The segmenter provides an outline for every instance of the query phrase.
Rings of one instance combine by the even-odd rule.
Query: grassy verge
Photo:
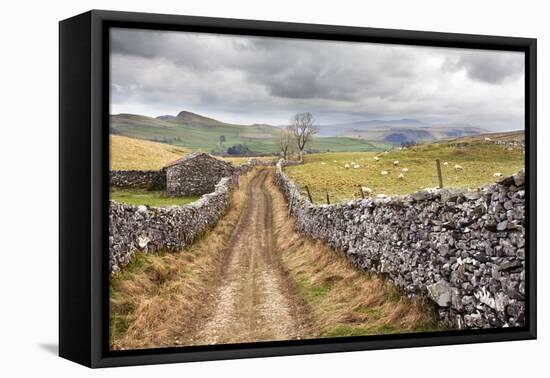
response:
[[[425,332],[441,330],[435,319],[433,306],[420,301],[408,299],[397,287],[382,279],[357,270],[348,261],[345,257],[335,252],[322,242],[313,240],[294,231],[294,220],[287,218],[286,202],[278,190],[271,183],[271,191],[274,209],[274,223],[277,247],[284,265],[312,312],[320,337],[334,337],[415,332]]]
[[[231,204],[226,215],[209,231],[193,244],[176,253],[143,254],[137,253],[133,255],[130,264],[110,279],[110,347],[117,350],[151,348],[168,346],[188,345],[194,343],[190,338],[193,328],[202,315],[200,310],[213,286],[223,259],[223,252],[237,222],[243,204],[246,199],[245,191],[252,173],[241,177],[241,189],[232,193]]]
[[[392,195],[410,193],[426,187],[436,187],[438,183],[435,160],[441,159],[444,187],[466,187],[473,188],[494,182],[499,179],[494,177],[495,173],[510,175],[524,167],[524,156],[521,149],[508,149],[490,142],[477,141],[458,145],[446,142],[427,144],[400,150],[393,150],[388,153],[360,152],[338,153],[329,153],[306,155],[304,165],[285,168],[286,173],[305,190],[305,184],[310,188],[314,201],[324,204],[327,190],[332,202],[360,198],[359,185],[366,186],[373,190],[373,195],[380,194]],[[462,166],[463,170],[455,171],[454,164]],[[392,163],[396,160],[400,161],[397,167]],[[404,179],[397,178],[402,172]],[[357,164],[359,168],[353,168],[353,163]],[[388,175],[382,175],[381,171],[386,171]],[[349,164],[350,168],[346,169],[345,164]],[[375,161],[375,155],[379,160]],[[404,167],[407,171],[403,172]]]
[[[199,196],[194,196],[176,197],[166,196],[163,191],[130,190],[111,190],[110,195],[110,199],[119,202],[137,206],[142,205],[146,205],[154,207],[166,207],[175,205],[180,206],[188,204],[195,201],[201,197]]]

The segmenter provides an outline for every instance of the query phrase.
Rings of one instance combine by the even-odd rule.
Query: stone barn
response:
[[[231,176],[235,169],[233,165],[209,154],[199,152],[195,152],[170,163],[165,167],[166,173],[166,191],[168,195],[175,196],[198,195],[213,192],[217,183],[224,177]]]

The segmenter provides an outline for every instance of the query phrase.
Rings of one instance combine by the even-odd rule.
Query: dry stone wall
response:
[[[109,213],[109,244],[110,272],[115,273],[128,264],[134,251],[150,252],[163,250],[172,251],[179,250],[192,242],[207,229],[215,225],[219,219],[225,212],[229,204],[231,187],[232,183],[231,178],[222,178],[216,186],[214,192],[203,195],[199,200],[184,206],[175,206],[167,208],[152,208],[144,206],[133,206],[111,201]]]
[[[174,206],[167,208],[153,208],[145,206],[134,206],[111,201],[109,212],[109,246],[110,268],[111,273],[116,273],[130,261],[132,254],[136,251],[150,252],[161,251],[177,251],[191,243],[206,230],[214,226],[225,212],[229,204],[230,192],[234,186],[238,186],[239,175],[246,173],[258,166],[272,165],[275,163],[265,162],[255,159],[251,159],[246,163],[236,168],[232,177],[224,177],[216,184],[213,192],[202,195],[200,199],[190,204],[183,206]]]
[[[164,190],[166,187],[166,174],[165,170],[112,170],[110,173],[110,183],[111,187],[133,189],[160,190]]]
[[[265,161],[253,158],[249,158],[245,164],[240,165],[235,168],[235,173],[240,174],[238,175],[243,174],[249,171],[255,167],[262,166],[273,166],[277,163],[274,161]]]
[[[444,323],[461,329],[520,326],[525,323],[525,178],[524,171],[503,179],[498,183],[472,191],[449,189],[424,190],[410,195],[388,197],[384,196],[332,205],[313,205],[301,194],[298,186],[283,173],[284,161],[278,161],[276,175],[276,181],[289,203],[299,231],[327,242],[336,249],[342,251],[353,264],[361,269],[383,275],[399,286],[410,296],[430,297],[437,306],[440,318]]]
[[[230,177],[235,169],[233,165],[206,153],[195,152],[185,157],[179,162],[167,167],[166,172],[167,194],[175,196],[200,195],[214,191],[215,184],[223,177]]]

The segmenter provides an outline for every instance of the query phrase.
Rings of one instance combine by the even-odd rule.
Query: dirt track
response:
[[[247,190],[247,201],[225,253],[225,259],[219,284],[208,308],[204,323],[198,329],[193,338],[193,344],[210,344],[251,342],[258,341],[299,339],[307,335],[307,314],[304,313],[303,302],[297,295],[281,267],[279,259],[274,250],[272,223],[272,206],[270,194],[265,187],[266,180],[271,179],[270,169],[263,169],[252,179]]]
[[[295,232],[293,222],[287,218],[287,208],[282,196],[272,181],[274,173],[273,168],[263,168],[246,175],[241,187],[233,193],[232,206],[213,232],[182,253],[151,257],[149,264],[140,265],[124,280],[118,281],[115,287],[117,295],[112,302],[119,318],[130,323],[124,333],[117,334],[113,327],[112,349],[130,349],[286,340],[355,334],[359,335],[432,329],[439,330],[433,319],[433,308],[420,302],[412,302],[405,297],[395,298],[399,293],[382,280],[367,276],[358,271],[343,257],[321,242],[308,239]]]

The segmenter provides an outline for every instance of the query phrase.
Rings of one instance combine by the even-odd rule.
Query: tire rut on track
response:
[[[272,202],[271,197],[265,185],[267,180],[273,177],[270,169],[262,169],[253,177],[247,188],[247,201],[225,252],[225,259],[219,283],[209,305],[203,321],[197,328],[190,342],[195,345],[235,343],[299,339],[308,335],[307,317],[301,301],[282,268],[274,247],[272,217]]]

